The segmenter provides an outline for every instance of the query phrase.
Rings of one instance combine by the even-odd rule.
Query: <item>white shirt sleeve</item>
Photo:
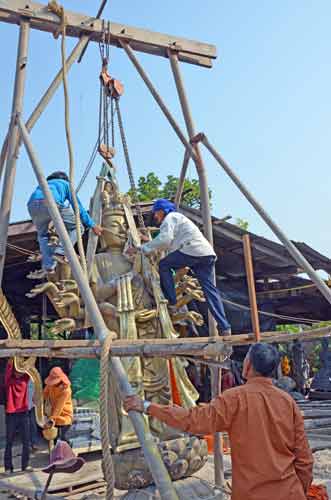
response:
[[[170,213],[163,221],[160,227],[160,232],[157,237],[156,237],[151,241],[142,245],[141,249],[144,254],[150,254],[162,249],[164,250],[170,247],[172,242],[174,239],[174,234],[175,226],[176,222]]]

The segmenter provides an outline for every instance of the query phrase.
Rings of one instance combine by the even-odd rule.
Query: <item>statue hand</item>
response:
[[[148,310],[150,309],[144,309],[137,312],[136,313],[135,317],[136,321],[141,322],[145,322],[150,321],[157,317],[158,315],[158,313],[156,309]]]
[[[103,231],[103,228],[99,225],[95,225],[92,229],[93,233],[98,236],[102,235]]]
[[[131,395],[133,396],[128,396],[124,399],[123,404],[124,410],[127,412],[132,411],[136,411],[142,413],[143,413],[144,409],[144,403],[142,399],[138,396],[136,395]]]
[[[128,247],[125,252],[128,256],[133,256],[137,254],[138,250],[136,247]]]
[[[44,425],[44,429],[49,429],[53,427],[54,425],[54,420],[50,419],[47,419]]]
[[[150,240],[150,236],[146,234],[145,234],[140,231],[140,237],[143,242],[149,242]]]
[[[75,320],[71,318],[62,318],[60,319],[55,321],[53,326],[50,330],[51,333],[56,335],[61,333],[67,330],[70,331],[75,329],[76,325]]]

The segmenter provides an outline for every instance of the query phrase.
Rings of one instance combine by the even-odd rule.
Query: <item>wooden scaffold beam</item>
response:
[[[90,41],[101,42],[106,30],[110,45],[120,47],[119,40],[129,41],[132,48],[137,51],[159,56],[168,57],[167,50],[171,49],[177,52],[179,60],[188,63],[210,68],[212,64],[212,60],[216,58],[216,47],[210,44],[171,35],[156,32],[126,25],[98,19],[94,17],[66,10],[66,35],[79,38],[83,34],[88,35]],[[22,15],[30,19],[31,28],[51,33],[57,35],[59,28],[59,18],[48,10],[47,5],[25,0],[0,0],[0,21],[10,23],[19,24]]]
[[[212,358],[224,355],[228,350],[228,346],[248,346],[255,342],[255,333],[215,337],[217,338],[205,337],[193,338],[136,340],[132,341],[116,340],[112,342],[110,357],[131,357],[135,356],[148,357],[161,357],[192,356],[197,355]],[[20,340],[6,339],[0,341],[0,358],[19,356],[25,357],[34,356],[38,357],[81,358],[99,357],[101,350],[101,345],[99,341],[91,340]],[[304,341],[312,341],[331,336],[331,325],[316,329],[308,329],[298,333],[288,332],[261,332],[261,342],[268,343],[289,343],[297,340]]]

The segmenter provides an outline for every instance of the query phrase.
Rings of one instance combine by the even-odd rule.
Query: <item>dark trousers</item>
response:
[[[58,439],[65,441],[69,444],[69,442],[67,438],[66,439],[66,435],[71,426],[72,425],[65,425],[61,426],[56,426],[58,430],[58,434],[56,439],[55,441],[55,445]]]
[[[29,410],[29,419],[30,439],[30,446],[33,447],[37,445],[38,441],[38,430],[36,420],[35,412],[35,408],[33,406],[33,408]]]
[[[15,436],[17,431],[19,433],[22,443],[22,456],[21,467],[23,471],[28,466],[29,460],[30,449],[29,442],[29,411],[25,412],[19,413],[6,414],[6,445],[4,458],[5,470],[13,470],[12,453],[12,448],[14,441]]]
[[[165,297],[171,305],[176,305],[176,294],[174,281],[172,271],[186,267],[190,268],[192,272],[199,282],[207,302],[208,308],[212,315],[215,319],[221,331],[227,330],[232,328],[226,318],[224,309],[220,294],[213,281],[215,262],[215,256],[210,256],[196,257],[185,254],[179,251],[174,251],[161,260],[159,264],[159,270],[161,287]]]

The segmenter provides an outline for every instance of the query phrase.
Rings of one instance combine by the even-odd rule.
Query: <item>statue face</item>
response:
[[[103,234],[103,238],[107,247],[114,248],[119,248],[123,249],[127,239],[128,226],[124,215],[113,213],[110,211],[105,210],[102,221],[102,226],[106,229]]]

